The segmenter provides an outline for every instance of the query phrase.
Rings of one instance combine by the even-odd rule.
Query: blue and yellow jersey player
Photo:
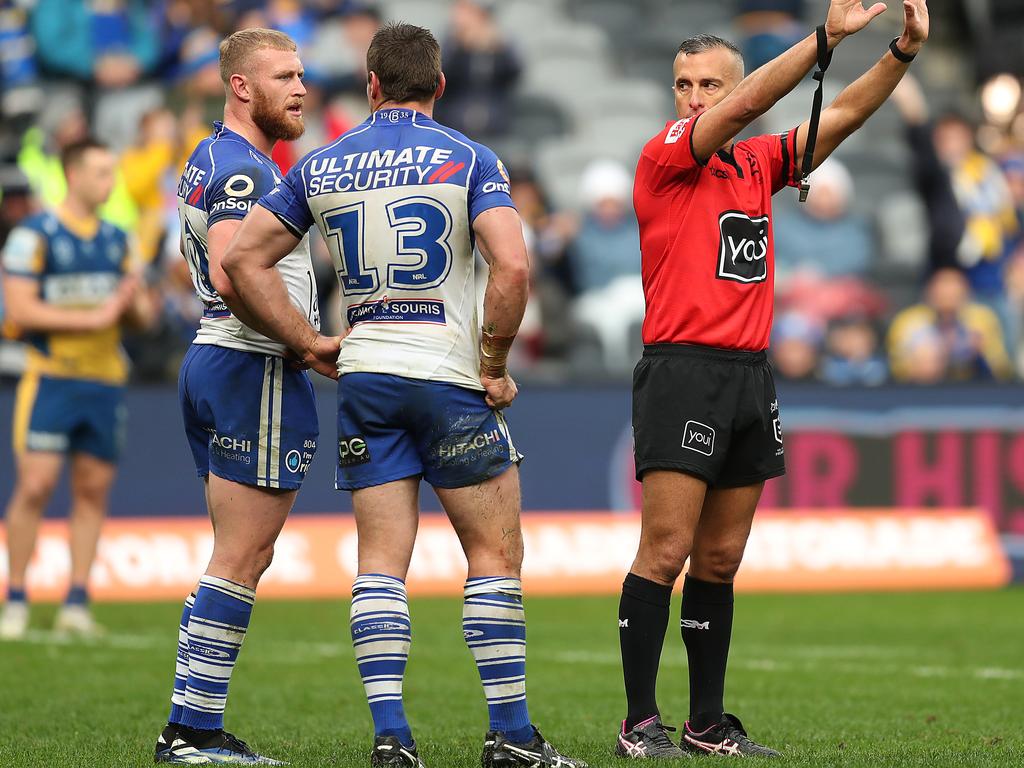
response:
[[[57,618],[58,630],[89,635],[98,631],[87,608],[87,582],[116,469],[124,420],[123,387],[128,375],[128,363],[120,344],[122,321],[146,325],[152,312],[135,272],[127,233],[98,218],[97,211],[109,196],[114,183],[116,160],[110,149],[95,140],[87,139],[69,145],[61,155],[69,191],[61,206],[26,218],[9,236],[2,255],[5,318],[21,332],[28,346],[26,367],[16,395],[13,436],[17,465],[16,485],[6,511],[9,570],[8,595],[0,621],[0,638],[23,636],[29,622],[24,580],[41,518],[61,472],[66,454],[71,456],[72,503],[70,522],[71,581],[67,599]]]

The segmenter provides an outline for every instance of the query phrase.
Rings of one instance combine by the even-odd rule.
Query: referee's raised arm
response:
[[[788,93],[807,75],[817,60],[817,39],[815,34],[811,34],[778,57],[762,66],[743,79],[729,95],[716,104],[702,111],[695,103],[688,112],[702,117],[693,127],[692,144],[695,158],[703,164],[717,150],[730,142],[736,135]],[[885,3],[876,3],[866,10],[861,0],[831,0],[825,24],[825,29],[829,50],[834,49],[846,36],[856,33],[868,25],[872,19],[886,10]],[[696,93],[708,83],[681,82],[677,77],[674,86],[677,100],[687,97],[687,92]]]
[[[840,92],[832,104],[821,112],[815,148],[813,168],[819,166],[842,142],[859,128],[886,101],[908,70],[910,63],[927,41],[929,33],[929,16],[926,0],[903,0],[904,28],[900,37],[894,39],[879,61],[863,75]],[[805,122],[798,130],[796,149],[798,157],[803,155],[809,126]]]

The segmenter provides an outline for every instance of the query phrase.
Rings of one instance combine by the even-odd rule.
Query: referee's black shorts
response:
[[[705,480],[710,487],[724,488],[751,485],[785,473],[782,427],[772,373],[765,352],[749,352],[680,344],[648,344],[634,372],[632,416],[636,474],[638,481],[648,469],[678,470]]]

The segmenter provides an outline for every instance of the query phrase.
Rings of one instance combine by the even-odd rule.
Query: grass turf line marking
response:
[[[108,649],[146,651],[173,647],[175,638],[168,635],[113,633],[98,638],[83,638],[50,630],[29,630],[24,638],[2,641],[9,644],[24,644],[102,650]],[[286,659],[280,656],[282,652],[303,654],[328,658],[352,656],[351,647],[338,643],[298,641],[277,641],[261,640],[247,645],[247,656],[274,655],[276,662],[289,663]]]
[[[889,677],[903,673],[920,678],[938,677],[943,678],[968,676],[980,680],[1006,681],[1024,679],[1024,669],[996,667],[967,667],[957,668],[939,665],[923,666],[907,666],[899,664],[858,664],[848,662],[829,664],[812,661],[797,663],[764,658],[737,658],[729,660],[730,667],[755,671],[789,673],[800,670],[814,670],[824,668],[858,675],[873,674]],[[542,658],[568,664],[615,666],[620,665],[620,657],[613,653],[570,651],[541,654]],[[662,666],[684,669],[687,665],[685,659],[670,656],[662,659]]]

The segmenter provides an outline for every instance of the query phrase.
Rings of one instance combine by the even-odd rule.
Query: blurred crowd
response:
[[[152,0],[0,0],[0,244],[19,220],[39,206],[58,204],[63,194],[60,148],[90,133],[109,143],[121,157],[118,185],[103,214],[133,234],[153,298],[163,310],[154,330],[128,339],[137,381],[172,381],[202,312],[180,253],[175,188],[184,160],[224,108],[217,47],[224,35],[240,27],[265,26],[283,30],[297,40],[306,72],[306,135],[292,144],[279,144],[273,156],[284,171],[310,149],[331,140],[366,118],[364,59],[369,40],[386,17],[385,7],[360,0]],[[902,119],[913,185],[927,212],[927,261],[907,290],[895,291],[878,274],[879,237],[873,222],[856,211],[856,172],[832,158],[815,171],[807,204],[780,206],[774,224],[777,271],[777,313],[771,351],[779,378],[843,386],[1021,379],[1024,375],[1024,142],[1014,136],[1013,123],[976,120],[970,111],[933,113],[921,87],[909,78],[892,97]],[[633,169],[611,159],[595,158],[581,176],[576,209],[556,209],[529,163],[510,162],[513,198],[522,216],[534,267],[533,295],[513,361],[518,371],[556,379],[625,374],[639,355],[643,303],[639,273],[639,239],[631,201]],[[500,143],[527,62],[496,21],[496,1],[454,0],[441,38],[447,90],[435,117],[479,141]],[[778,53],[802,27],[786,3],[740,2],[737,22],[751,66]],[[334,270],[318,238],[312,238],[324,321],[339,323]],[[1004,82],[1020,111],[1020,79]],[[669,115],[650,115],[653,134]]]

